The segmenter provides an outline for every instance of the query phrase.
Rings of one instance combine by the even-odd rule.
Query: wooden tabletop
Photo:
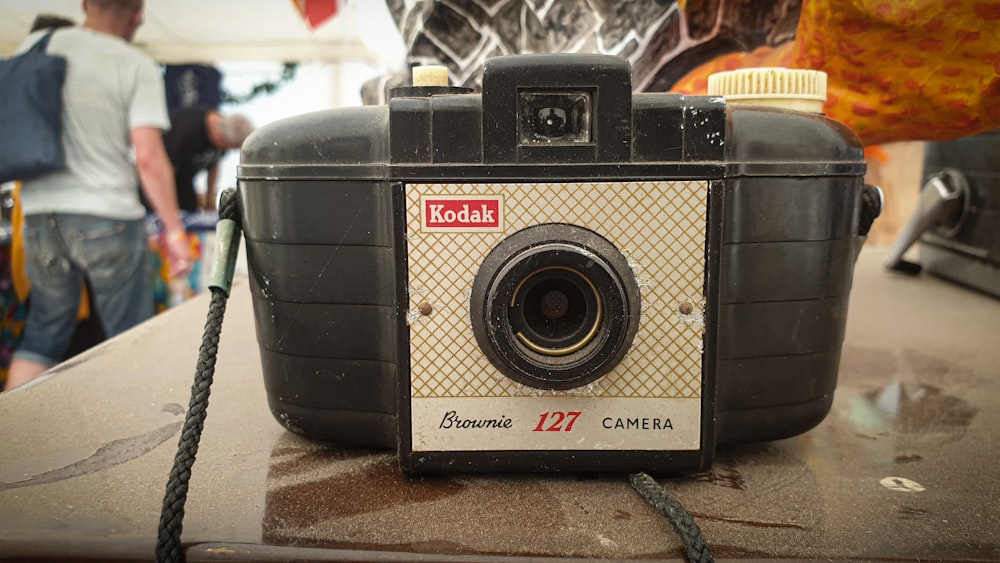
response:
[[[885,272],[879,264],[885,249],[865,249],[857,267],[835,403],[826,420],[805,435],[781,441],[719,449],[711,472],[659,480],[694,516],[717,559],[894,559],[1000,560],[1000,301],[929,276],[903,277]],[[206,427],[192,478],[183,535],[188,560],[519,561],[584,558],[633,559],[682,559],[681,543],[671,527],[633,492],[624,476],[510,475],[407,478],[400,472],[393,452],[344,450],[298,438],[280,427],[267,410],[247,282],[238,279],[225,320]],[[0,396],[0,557],[49,559],[152,559],[160,507],[189,395],[208,299],[203,295],[59,366],[39,381]]]

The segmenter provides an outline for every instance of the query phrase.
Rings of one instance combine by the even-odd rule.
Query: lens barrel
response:
[[[591,383],[609,372],[626,354],[638,329],[640,302],[638,285],[626,260],[612,243],[588,229],[565,224],[545,224],[527,228],[505,239],[488,254],[476,275],[470,299],[470,312],[473,331],[480,347],[491,362],[505,375],[523,384],[544,389],[570,389]]]

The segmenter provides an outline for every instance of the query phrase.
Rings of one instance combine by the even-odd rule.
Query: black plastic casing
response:
[[[408,422],[398,415],[408,398],[407,280],[404,193],[406,183],[607,181],[697,179],[709,185],[706,328],[703,383],[705,387],[703,448],[692,457],[645,452],[613,462],[586,452],[567,457],[564,452],[492,453],[470,457],[467,464],[404,468],[420,471],[512,470],[692,470],[709,465],[716,444],[771,440],[801,434],[818,424],[830,409],[836,382],[852,278],[865,165],[861,143],[845,125],[816,114],[728,105],[719,97],[632,93],[626,61],[600,55],[521,55],[490,60],[484,70],[483,94],[428,95],[397,91],[387,106],[344,108],[291,117],[258,129],[243,146],[238,189],[265,385],[272,413],[289,431],[345,445],[407,449]],[[595,141],[592,146],[545,152],[517,145],[514,98],[519,86],[594,87]]]

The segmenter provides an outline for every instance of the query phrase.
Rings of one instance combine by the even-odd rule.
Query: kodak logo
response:
[[[457,198],[453,197],[425,197],[422,201],[422,219],[424,231],[497,231],[502,229],[502,211],[501,201],[499,197]]]

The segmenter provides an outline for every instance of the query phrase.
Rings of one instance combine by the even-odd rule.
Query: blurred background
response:
[[[948,0],[946,16],[937,1],[887,3],[877,0],[145,0],[145,20],[133,43],[162,65],[170,110],[198,104],[245,115],[258,127],[292,115],[329,108],[384,102],[386,89],[407,83],[411,65],[440,64],[448,66],[453,85],[478,87],[482,63],[492,56],[517,53],[582,52],[613,54],[630,60],[635,92],[666,91],[704,94],[707,75],[715,71],[754,66],[779,66],[824,70],[828,75],[828,99],[823,111],[854,129],[865,143],[869,182],[882,188],[885,195],[883,210],[868,236],[868,246],[892,246],[913,216],[928,172],[923,165],[928,144],[971,137],[1000,128],[1000,1]],[[998,173],[993,169],[969,171],[987,180],[974,181],[970,198],[975,215],[952,242],[996,277],[1000,251],[1000,196],[995,196]],[[0,57],[14,53],[39,14],[52,14],[83,22],[82,0],[0,0]],[[233,150],[219,161],[217,190],[234,186],[240,151]],[[995,136],[977,145],[986,163],[993,144]],[[195,180],[195,188],[204,191],[205,173]]]
[[[281,118],[331,107],[376,103],[386,87],[407,80],[408,66],[430,62],[449,65],[454,83],[476,86],[479,68],[486,57],[517,52],[604,52],[628,57],[634,69],[633,87],[638,91],[698,92],[709,70],[756,65],[818,66],[831,74],[831,91],[839,97],[827,105],[828,113],[861,131],[885,131],[870,137],[871,181],[883,187],[887,197],[882,217],[872,229],[870,244],[891,244],[913,209],[921,181],[922,139],[911,138],[919,134],[869,122],[852,123],[859,103],[877,107],[879,96],[895,90],[897,99],[914,71],[924,77],[935,70],[909,67],[888,76],[862,77],[864,64],[883,56],[886,48],[899,60],[928,46],[942,49],[950,35],[968,38],[970,25],[992,29],[982,53],[994,52],[1000,26],[988,24],[992,13],[976,13],[982,4],[955,0],[946,23],[936,23],[940,9],[919,3],[898,12],[886,11],[885,3],[844,1],[804,2],[800,0],[146,0],[144,21],[134,43],[163,65],[171,111],[180,105],[213,105],[223,112],[246,114],[258,127]],[[0,56],[11,54],[28,33],[34,18],[48,13],[83,22],[82,0],[0,0]],[[230,151],[220,163],[218,188],[234,184],[239,151]],[[973,125],[964,131],[937,131],[914,121],[914,127],[929,138],[958,137],[977,130]],[[858,84],[878,93],[852,103],[850,112],[837,89],[860,95]],[[970,83],[975,95],[959,92],[975,104],[990,82]],[[859,42],[883,46],[882,55],[857,51]],[[895,71],[890,62],[879,62],[882,72]]]
[[[385,3],[378,0],[318,3],[308,11],[288,0],[146,0],[144,21],[133,42],[163,65],[171,110],[184,105],[215,105],[223,114],[242,113],[258,126],[304,112],[361,104],[360,87],[366,80],[401,69],[406,62],[405,46]],[[25,37],[38,13],[61,15],[82,24],[84,17],[81,0],[0,0],[0,55],[10,55]],[[219,189],[234,186],[239,151],[229,151],[219,163]],[[197,188],[204,189],[205,173],[195,180]]]

